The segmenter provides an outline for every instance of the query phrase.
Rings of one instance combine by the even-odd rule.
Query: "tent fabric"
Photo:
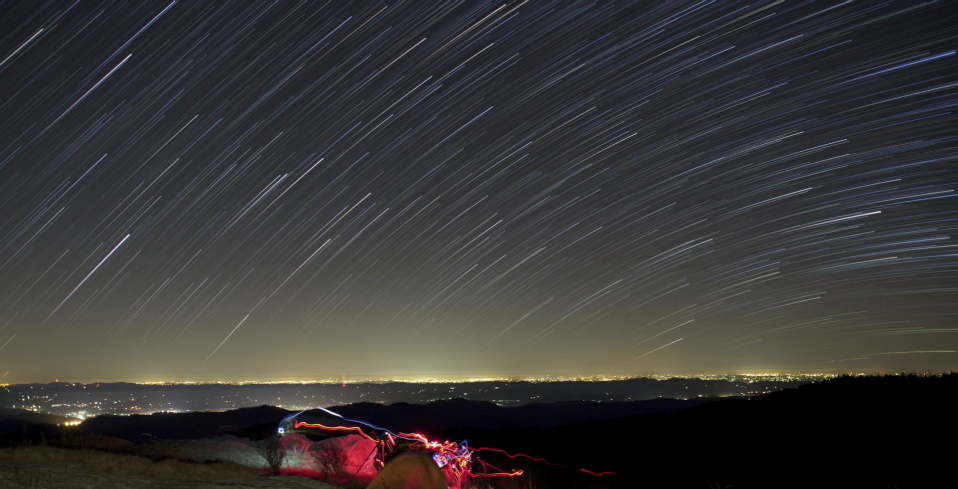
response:
[[[399,455],[390,460],[369,485],[366,489],[447,489],[446,481],[441,470],[429,454],[421,452],[407,452]]]

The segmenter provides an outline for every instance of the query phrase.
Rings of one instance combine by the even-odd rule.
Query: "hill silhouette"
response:
[[[534,404],[518,407],[501,407],[491,402],[471,401],[461,399],[438,401],[423,405],[400,403],[385,405],[366,403],[338,406],[332,409],[343,416],[365,420],[398,431],[420,431],[431,434],[454,428],[493,430],[508,427],[526,427],[549,428],[586,421],[598,421],[656,412],[673,412],[713,401],[707,397],[688,400],[662,399],[642,401],[603,403],[585,402],[568,402],[549,404]],[[105,415],[86,420],[80,427],[81,432],[113,435],[137,442],[144,432],[162,439],[191,439],[212,437],[223,434],[252,437],[261,436],[263,431],[271,431],[278,426],[279,421],[294,412],[271,406],[262,406],[221,412],[159,413],[148,415],[115,416]],[[299,415],[301,419],[320,418],[330,420],[330,415],[320,410],[310,410]]]
[[[361,403],[333,408],[336,412],[346,417],[364,420],[399,431],[431,433],[458,427],[463,428],[497,429],[509,427],[523,427],[552,428],[575,423],[606,420],[651,413],[674,412],[714,401],[714,398],[699,398],[686,400],[672,399],[659,399],[643,401],[611,402],[606,403],[575,401],[530,404],[518,407],[503,407],[491,402],[465,400],[460,398],[421,404],[396,403],[387,406],[370,403]],[[323,411],[313,410],[302,414],[324,416]]]
[[[262,425],[276,426],[279,421],[290,413],[286,409],[270,406],[251,407],[222,412],[158,413],[147,415],[120,416],[108,415],[99,416],[84,421],[80,426],[81,432],[113,435],[133,441],[140,440],[143,433],[149,433],[153,438],[168,439],[187,439],[208,438]]]
[[[532,453],[559,463],[619,472],[618,476],[605,480],[614,488],[640,480],[655,487],[700,487],[703,480],[732,481],[735,488],[760,487],[958,487],[958,475],[954,472],[954,441],[958,435],[958,421],[950,394],[958,391],[958,376],[953,374],[940,377],[893,376],[875,377],[840,377],[741,401],[718,400],[677,412],[640,415],[616,420],[574,424],[555,429],[517,428],[479,432],[451,430],[443,434],[454,439],[468,436],[473,446],[494,445],[512,452]],[[570,480],[568,473],[524,463],[529,470],[541,472],[540,480]],[[588,477],[572,477],[577,487],[590,487]]]

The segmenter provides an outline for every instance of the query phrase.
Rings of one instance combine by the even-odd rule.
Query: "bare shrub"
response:
[[[262,445],[260,449],[260,453],[266,461],[274,475],[278,475],[281,467],[286,458],[286,448],[281,438],[278,434],[274,434],[262,440]]]
[[[342,445],[334,440],[319,444],[319,449],[315,451],[314,458],[318,470],[326,475],[327,483],[334,477],[340,477],[346,475],[346,470],[348,462],[348,455]]]

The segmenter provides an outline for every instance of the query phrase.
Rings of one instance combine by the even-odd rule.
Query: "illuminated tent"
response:
[[[447,489],[446,481],[439,467],[428,453],[418,452],[407,452],[394,457],[379,473],[366,489]]]

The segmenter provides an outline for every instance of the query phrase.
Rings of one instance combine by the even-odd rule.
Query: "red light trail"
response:
[[[508,457],[514,459],[519,457],[523,457],[535,461],[542,462],[549,465],[558,467],[563,468],[568,468],[568,466],[556,463],[551,462],[545,459],[533,457],[528,455],[519,453],[515,454],[510,454],[504,450],[493,448],[481,447],[471,449],[475,452],[484,451],[492,451],[504,454]],[[609,472],[607,474],[613,474],[615,473]]]
[[[375,439],[368,435],[359,427],[335,426],[336,427],[327,426],[317,423],[311,423],[301,422],[294,420],[294,428],[297,429],[304,427],[320,429],[328,431],[352,431],[357,433],[369,440],[378,443],[382,443],[382,440]]]
[[[424,435],[419,433],[400,433],[396,435],[383,429],[386,435],[385,439],[375,438],[356,426],[329,426],[318,423],[308,423],[292,419],[294,428],[311,428],[329,431],[343,431],[354,432],[380,445],[381,457],[376,460],[379,466],[383,466],[386,452],[394,450],[397,438],[403,438],[414,442],[409,447],[415,450],[431,451],[435,462],[445,471],[452,484],[450,487],[459,487],[463,477],[517,477],[524,474],[523,470],[514,469],[510,472],[497,468],[472,455],[481,451],[493,451],[514,459],[521,457],[534,461],[561,468],[568,468],[568,466],[548,461],[548,460],[520,453],[512,454],[500,449],[485,447],[469,447],[465,442],[461,444],[449,441],[442,442],[430,440]],[[613,472],[596,472],[581,468],[577,470],[597,477],[616,474]],[[473,471],[474,462],[480,462],[482,471]],[[492,469],[491,473],[485,469]]]

